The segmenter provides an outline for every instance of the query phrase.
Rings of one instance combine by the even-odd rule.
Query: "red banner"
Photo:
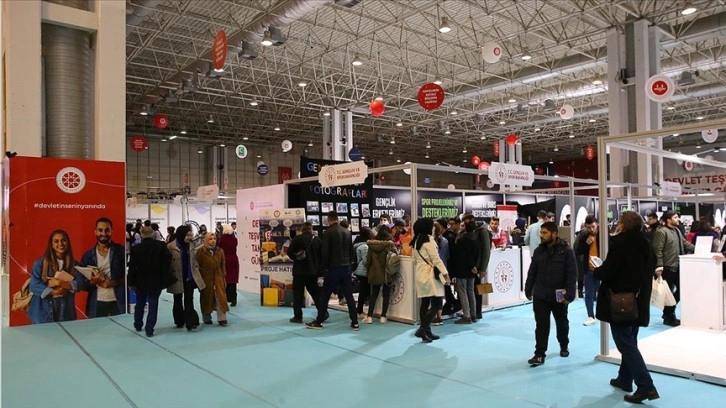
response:
[[[293,179],[292,178],[292,168],[288,167],[278,167],[278,181],[281,185],[284,181]]]
[[[120,162],[19,157],[15,157],[4,161],[5,192],[9,204],[3,211],[3,259],[5,270],[9,271],[10,306],[20,306],[21,289],[28,280],[31,296],[27,310],[14,310],[10,312],[10,326],[38,323],[82,319],[87,317],[88,296],[91,291],[102,300],[116,299],[121,313],[126,313],[125,264],[125,164]],[[102,291],[84,281],[73,265],[83,265],[82,261],[92,255],[96,259],[96,243],[109,240],[121,246],[111,245],[109,259],[111,272],[119,275],[113,286]],[[58,280],[65,280],[72,289],[57,290]],[[112,225],[96,221],[103,217],[108,218]],[[122,268],[112,260],[122,261]],[[103,227],[101,232],[97,232],[97,226]],[[51,275],[58,279],[49,279]]]

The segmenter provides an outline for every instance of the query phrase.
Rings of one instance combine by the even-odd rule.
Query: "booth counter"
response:
[[[415,293],[414,274],[411,256],[400,256],[401,264],[400,273],[395,276],[391,289],[391,293],[387,315],[387,319],[403,323],[414,324],[418,320],[419,308],[419,303]],[[374,310],[374,316],[380,316],[382,304],[382,297],[380,294]]]
[[[726,330],[726,282],[724,282],[721,262],[714,260],[713,254],[705,255],[680,255],[680,287],[681,323],[682,327],[688,327],[718,330]]]

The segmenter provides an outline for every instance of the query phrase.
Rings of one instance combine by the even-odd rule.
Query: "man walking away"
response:
[[[318,306],[319,298],[319,289],[317,285],[317,281],[320,268],[321,246],[321,240],[316,237],[312,234],[313,228],[312,223],[306,222],[302,224],[301,233],[295,236],[292,241],[288,250],[288,254],[293,261],[293,309],[294,315],[290,320],[291,323],[303,323],[303,318],[304,294],[306,288],[316,306]]]
[[[535,334],[536,340],[535,355],[527,361],[532,367],[544,364],[547,350],[550,327],[550,315],[554,315],[561,357],[569,357],[569,322],[567,316],[568,304],[575,300],[577,273],[577,269],[574,252],[568,244],[557,237],[557,225],[553,222],[546,222],[541,225],[540,234],[541,243],[534,253],[525,286],[525,294],[528,300],[533,300],[533,308],[536,324]]]
[[[143,326],[143,319],[145,307],[148,300],[148,311],[145,332],[147,337],[153,337],[155,324],[157,320],[158,304],[161,291],[172,283],[171,266],[171,254],[164,242],[154,239],[154,230],[150,227],[141,227],[142,243],[132,248],[129,262],[128,283],[137,293],[137,299],[134,316],[134,326],[137,331],[141,331]]]

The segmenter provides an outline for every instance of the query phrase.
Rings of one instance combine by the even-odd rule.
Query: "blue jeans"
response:
[[[342,286],[348,309],[351,323],[358,323],[357,318],[356,303],[353,294],[353,290],[350,266],[344,265],[345,266],[329,267],[324,280],[324,284],[320,300],[317,304],[318,314],[316,321],[321,324],[327,314],[328,303],[332,292],[336,290]]]
[[[595,316],[594,309],[593,305],[596,297],[597,292],[600,286],[600,280],[595,278],[593,271],[586,271],[584,276],[585,288],[584,287],[585,295],[585,304],[588,316],[589,317],[594,318]]]
[[[148,312],[145,330],[147,335],[153,335],[155,325],[157,321],[159,295],[156,295],[144,292],[137,292],[137,298],[134,315],[134,327],[139,331],[143,326],[144,308],[148,300]]]
[[[643,358],[638,348],[637,339],[639,329],[638,325],[615,323],[611,323],[611,333],[616,346],[622,357],[617,379],[621,384],[630,385],[634,381],[637,387],[636,391],[645,392],[655,390],[655,386],[647,368]]]

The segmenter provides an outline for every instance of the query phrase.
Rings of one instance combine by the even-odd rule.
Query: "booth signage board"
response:
[[[497,205],[497,215],[500,220],[500,230],[508,231],[516,226],[515,222],[518,216],[517,209],[517,205]]]
[[[429,218],[450,217],[455,217],[462,213],[463,209],[462,197],[461,193],[452,193],[433,191],[418,191],[417,211],[418,217]]]
[[[281,184],[288,180],[292,180],[292,173],[293,169],[290,167],[278,167],[278,182]]]
[[[214,185],[200,186],[197,190],[197,200],[205,202],[211,202],[217,199],[219,195],[219,188],[216,184]]]
[[[489,177],[497,184],[520,186],[531,186],[534,181],[534,173],[531,167],[527,166],[512,164],[508,164],[497,162],[492,162],[489,171]]]
[[[260,304],[270,306],[292,306],[293,299],[292,286],[292,269],[293,263],[288,255],[288,251],[291,240],[290,233],[291,229],[298,230],[305,221],[305,209],[301,208],[284,209],[274,208],[268,208],[259,210],[259,240],[261,267],[260,282]]]
[[[354,230],[363,226],[371,226],[372,175],[367,175],[360,184],[352,184],[329,187],[322,186],[319,182],[311,182],[301,183],[300,190],[300,207],[306,207],[306,220],[312,223],[316,231],[320,233],[328,226],[328,220],[326,214],[331,211],[336,211],[340,221],[348,220]],[[300,157],[300,174],[301,178],[320,176],[322,169],[342,164],[357,165],[366,165],[362,162],[346,162]]]
[[[226,60],[228,48],[226,32],[223,30],[219,30],[215,36],[212,49],[212,56],[213,68],[217,70],[223,69]]]
[[[134,136],[130,139],[130,146],[132,150],[138,153],[141,152],[145,151],[148,147],[148,141],[145,137],[138,135]]]
[[[434,83],[427,83],[420,88],[417,95],[417,98],[420,106],[426,110],[434,110],[440,107],[444,100],[445,95],[442,87]]]
[[[666,196],[680,196],[682,193],[682,189],[680,184],[676,182],[662,181],[661,184],[662,190],[661,188],[660,194]]]
[[[501,195],[493,194],[467,194],[464,198],[464,212],[472,214],[478,221],[481,221],[496,216],[497,205],[503,202],[503,198]]]
[[[323,166],[318,174],[318,180],[322,187],[332,187],[364,183],[368,175],[368,168],[364,162],[359,161],[340,164]]]
[[[373,191],[372,210],[372,215],[373,226],[377,225],[381,215],[386,214],[392,221],[397,218],[401,218],[405,215],[411,215],[411,194],[410,190],[396,189],[391,189],[375,187]]]

